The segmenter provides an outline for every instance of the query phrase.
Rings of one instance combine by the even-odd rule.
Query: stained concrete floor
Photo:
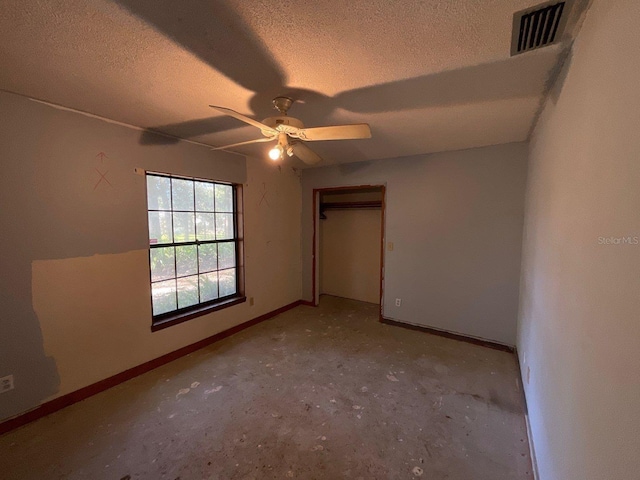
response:
[[[522,401],[513,354],[377,322],[377,305],[324,296],[319,308],[300,307],[17,430],[0,437],[2,479],[198,479],[430,479],[491,480],[532,478]]]

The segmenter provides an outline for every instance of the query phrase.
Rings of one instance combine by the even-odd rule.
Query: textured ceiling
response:
[[[260,137],[260,132],[233,119],[214,114],[208,104],[223,105],[259,119],[275,114],[270,102],[275,95],[286,94],[298,100],[289,113],[309,125],[368,122],[374,138],[367,140],[313,143],[312,147],[326,159],[320,165],[409,155],[526,140],[550,76],[562,54],[563,46],[556,46],[509,58],[513,12],[538,4],[538,0],[352,0],[322,0],[311,2],[284,0],[3,0],[0,12],[0,88],[115,120],[216,146]],[[263,144],[238,150],[247,154],[261,154],[270,147]],[[141,144],[158,144],[158,137],[141,133]]]

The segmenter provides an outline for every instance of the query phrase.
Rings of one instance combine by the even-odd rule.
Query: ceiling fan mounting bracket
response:
[[[286,115],[288,110],[295,101],[289,97],[281,96],[277,96],[272,101],[274,108],[278,110],[282,115]]]

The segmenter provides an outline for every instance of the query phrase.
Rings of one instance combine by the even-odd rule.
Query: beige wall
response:
[[[144,249],[115,254],[48,260],[35,260],[32,265],[33,306],[42,330],[45,351],[56,363],[61,384],[53,397],[65,394],[219,332],[300,299],[300,285],[294,280],[299,273],[299,184],[295,176],[284,177],[270,165],[256,159],[247,159],[247,184],[244,190],[245,210],[245,231],[246,295],[255,299],[254,307],[247,302],[154,333],[150,333],[149,273],[148,250]],[[264,201],[260,204],[264,185],[268,193],[269,207]]]
[[[39,403],[90,384],[300,299],[300,179],[292,169],[279,169],[271,162],[217,152],[184,141],[160,146],[141,143],[140,131],[46,106],[15,95],[0,92],[0,154],[4,173],[0,177],[2,270],[0,375],[15,374],[15,390],[0,396],[0,420],[36,407]],[[136,168],[244,183],[246,295],[255,299],[255,304],[243,303],[154,333],[150,331],[151,322],[145,177],[133,174]],[[97,184],[96,167],[107,172],[111,185]],[[95,155],[102,150],[109,156],[103,162]]]
[[[573,53],[555,85],[531,140],[518,342],[533,441],[541,480],[629,480],[640,476],[640,293],[640,90],[638,85],[640,78],[640,4],[635,0],[595,0],[573,47]]]
[[[380,303],[380,269],[381,223],[382,213],[379,209],[326,210],[325,214],[327,218],[320,221],[320,293],[327,294],[373,303]]]

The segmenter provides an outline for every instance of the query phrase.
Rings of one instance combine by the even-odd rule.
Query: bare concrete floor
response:
[[[0,458],[3,479],[285,479],[289,478],[316,479],[532,479],[532,475],[516,363],[512,354],[406,329],[377,323],[377,305],[323,296],[320,308],[300,307],[1,437]]]

